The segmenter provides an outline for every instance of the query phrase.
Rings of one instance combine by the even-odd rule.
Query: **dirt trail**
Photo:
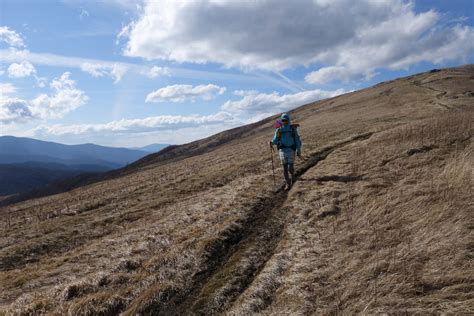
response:
[[[192,286],[187,292],[175,295],[165,306],[145,312],[150,312],[155,314],[172,315],[195,314],[199,315],[220,313],[226,310],[252,282],[272,256],[280,240],[287,213],[284,206],[288,194],[281,185],[272,196],[262,199],[251,209],[249,217],[245,222],[231,230],[225,232],[223,238],[219,238],[217,242],[209,248],[208,256],[205,269],[196,276]],[[368,139],[374,132],[357,135],[313,154],[295,171],[297,179],[337,149],[357,141]]]
[[[451,107],[445,103],[441,102],[442,98],[447,94],[447,91],[436,89],[427,85],[428,84],[434,82],[439,81],[439,79],[434,79],[436,80],[418,82],[420,81],[414,81],[413,84],[418,87],[430,90],[436,93],[435,96],[438,102],[436,103],[440,106],[445,109],[451,109]],[[428,77],[424,80],[429,79]]]

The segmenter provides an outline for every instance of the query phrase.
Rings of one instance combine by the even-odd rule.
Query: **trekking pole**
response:
[[[271,143],[270,145],[271,153],[272,167],[273,177],[274,187],[276,184],[275,176],[274,161],[274,156],[273,158],[274,149]]]

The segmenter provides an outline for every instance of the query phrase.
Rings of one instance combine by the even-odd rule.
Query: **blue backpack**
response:
[[[292,124],[289,126],[292,128],[288,131],[282,131],[281,128],[284,125],[279,126],[277,130],[277,133],[279,141],[277,145],[277,149],[287,148],[291,148],[292,150],[296,151],[296,128],[300,125],[298,124]],[[291,146],[286,146],[282,144],[281,145],[282,134],[285,133],[291,133],[293,138],[293,145]]]

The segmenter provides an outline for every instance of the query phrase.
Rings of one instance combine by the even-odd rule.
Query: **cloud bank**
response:
[[[24,100],[14,97],[0,97],[0,124],[8,124],[16,122],[23,122],[33,117],[33,115],[27,102]]]
[[[141,72],[141,74],[143,74],[150,78],[156,78],[162,76],[170,76],[170,72],[168,68],[167,67],[163,67],[153,66],[151,68]]]
[[[211,115],[166,115],[143,118],[144,119],[124,119],[101,124],[58,125],[46,126],[40,126],[35,129],[35,135],[42,135],[57,136],[64,135],[91,135],[101,133],[109,135],[112,134],[127,134],[142,133],[169,130],[173,130],[199,126],[221,124],[234,122],[235,120],[231,114],[223,112],[219,112]]]
[[[22,123],[34,119],[53,119],[62,118],[66,114],[85,104],[89,100],[84,91],[76,88],[76,82],[70,78],[70,72],[65,72],[58,78],[52,80],[50,84],[52,94],[41,94],[30,100],[24,100],[15,96],[16,88],[10,83],[0,85],[2,92],[0,95],[0,123],[4,124],[17,123]]]
[[[261,1],[235,1],[205,0],[199,1],[147,0],[140,18],[123,28],[120,36],[128,39],[123,53],[127,56],[180,62],[205,63],[216,63],[231,67],[280,71],[299,66],[322,65],[321,69],[312,72],[306,76],[307,83],[323,83],[335,80],[352,80],[372,77],[378,68],[401,69],[419,62],[441,63],[445,61],[467,58],[473,54],[474,31],[472,27],[459,25],[443,25],[441,14],[435,11],[415,12],[413,3],[400,0],[384,1],[362,0],[358,1],[346,0],[311,0],[291,1],[283,0]]]
[[[217,95],[221,95],[225,92],[226,88],[211,84],[194,86],[190,85],[181,85],[172,85],[161,88],[148,94],[146,98],[146,102],[181,102],[188,101],[193,102],[197,99],[201,99],[207,101],[214,99]]]
[[[222,110],[237,114],[244,114],[253,116],[258,115],[258,118],[263,118],[278,113],[284,112],[305,104],[319,100],[336,96],[348,92],[343,89],[339,89],[334,91],[328,91],[317,89],[290,94],[285,94],[281,95],[277,92],[269,93],[259,93],[255,91],[241,91],[243,90],[234,91],[235,94],[243,97],[239,100],[235,101],[228,101],[223,104],[221,108]]]
[[[83,62],[80,66],[81,70],[88,73],[94,77],[100,77],[107,76],[112,78],[115,83],[119,82],[125,74],[129,69],[127,65],[123,63],[99,63]]]

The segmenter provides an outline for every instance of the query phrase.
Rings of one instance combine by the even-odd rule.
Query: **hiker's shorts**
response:
[[[279,153],[280,159],[282,164],[294,164],[295,158],[295,151],[291,150],[286,151],[280,150],[279,149]]]

